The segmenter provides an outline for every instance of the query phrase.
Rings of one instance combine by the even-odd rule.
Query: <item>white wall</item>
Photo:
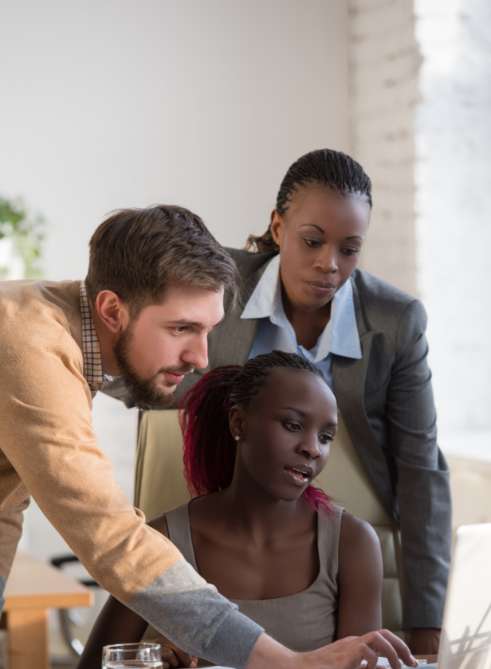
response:
[[[308,150],[325,147],[348,151],[347,74],[347,13],[345,1],[300,0],[90,0],[78,3],[64,0],[3,0],[1,9],[0,76],[3,98],[0,108],[0,193],[7,196],[22,195],[51,222],[45,257],[46,277],[54,280],[82,278],[87,270],[87,241],[105,214],[114,208],[164,202],[184,205],[200,213],[222,243],[241,247],[250,232],[259,233],[266,229],[281,179],[290,163]],[[115,403],[109,410],[108,398],[97,398],[94,406],[96,427],[102,448],[111,452],[117,476],[131,496],[134,415]],[[32,509],[24,545],[45,558],[60,551],[62,543],[40,520],[38,510]],[[121,432],[132,436],[123,440]]]
[[[68,3],[63,0],[3,0],[0,75],[5,100],[0,107],[0,190],[8,195],[23,194],[53,222],[46,253],[46,274],[50,279],[79,278],[86,272],[86,247],[91,233],[105,214],[113,208],[162,202],[183,204],[197,211],[223,244],[242,245],[247,234],[264,230],[282,177],[291,162],[308,150],[325,146],[348,149],[346,26],[346,3],[317,0],[157,0],[88,0],[82,3]]]
[[[434,374],[434,385],[442,446],[448,454],[491,460],[491,349],[489,343],[491,324],[491,300],[489,294],[491,271],[489,252],[491,245],[491,5],[488,0],[417,0],[416,5],[418,18],[417,32],[424,59],[420,82],[421,98],[417,116],[416,144],[418,275],[420,293],[429,314],[430,361]]]

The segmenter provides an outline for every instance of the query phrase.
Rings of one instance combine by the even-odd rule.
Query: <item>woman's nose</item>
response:
[[[320,446],[317,435],[313,435],[309,437],[305,435],[300,446],[298,450],[310,459],[315,459],[321,455],[321,451]]]
[[[321,252],[317,258],[314,264],[314,269],[319,269],[325,273],[330,272],[334,272],[338,270],[337,255],[335,249],[326,245]]]

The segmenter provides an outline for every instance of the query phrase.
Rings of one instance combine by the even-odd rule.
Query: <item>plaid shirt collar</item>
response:
[[[112,380],[112,378],[103,374],[100,346],[90,310],[89,302],[86,290],[85,282],[81,280],[80,287],[80,299],[82,323],[82,349],[84,364],[84,376],[92,392],[96,392],[103,389],[104,379]]]

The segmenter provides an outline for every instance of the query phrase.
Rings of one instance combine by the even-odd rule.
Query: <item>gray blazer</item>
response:
[[[376,488],[383,504],[400,525],[404,579],[403,621],[406,629],[421,627],[441,627],[451,551],[451,504],[448,466],[436,442],[436,416],[431,385],[431,373],[427,364],[428,347],[425,336],[426,312],[419,301],[363,271],[356,269],[351,278],[356,316],[363,357],[359,360],[333,355],[333,383],[339,409],[359,458]],[[240,278],[240,293],[238,307],[230,311],[230,295],[225,297],[227,316],[209,335],[209,366],[186,376],[181,385],[180,396],[209,370],[224,364],[244,365],[252,347],[260,320],[239,318],[273,254],[254,254],[227,248],[237,264]],[[132,405],[120,390],[115,389],[112,394]]]

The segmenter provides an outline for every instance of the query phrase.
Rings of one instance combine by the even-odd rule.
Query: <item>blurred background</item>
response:
[[[491,3],[487,0],[143,0],[85,0],[82,4],[60,0],[0,0],[0,91],[0,197],[17,211],[24,206],[24,232],[4,218],[0,222],[0,274],[8,279],[35,272],[50,280],[81,279],[86,275],[89,237],[111,209],[165,203],[184,205],[200,214],[222,245],[242,247],[248,235],[265,231],[280,183],[289,165],[306,151],[327,147],[349,153],[362,164],[374,182],[374,208],[361,267],[423,300],[429,316],[428,334],[442,450],[450,457],[455,490],[461,479],[474,484],[473,513],[488,513],[491,475],[491,301],[487,292],[491,281]],[[99,394],[94,403],[94,425],[102,448],[111,457],[117,479],[131,500],[137,415],[119,403]],[[64,543],[33,503],[28,513],[21,547],[44,560],[66,551]],[[36,248],[26,251],[26,229]]]

